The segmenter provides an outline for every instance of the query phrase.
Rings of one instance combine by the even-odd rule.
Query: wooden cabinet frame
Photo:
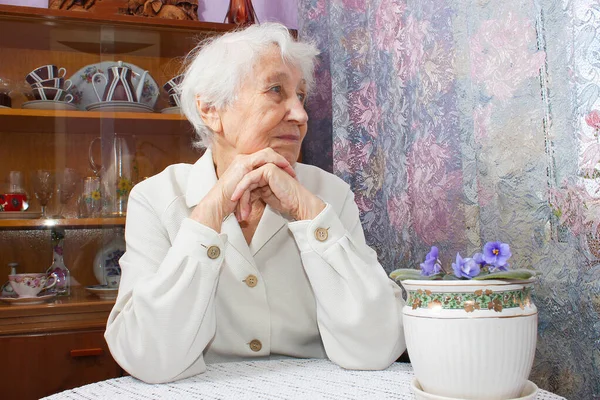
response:
[[[4,398],[17,399],[37,398],[95,381],[120,376],[123,372],[112,358],[103,337],[107,319],[115,300],[102,300],[86,292],[84,286],[96,284],[92,268],[93,257],[113,228],[125,226],[125,218],[78,218],[72,213],[63,219],[0,219],[0,285],[8,273],[7,262],[20,262],[19,272],[43,272],[51,264],[50,231],[54,226],[66,229],[65,260],[75,284],[71,296],[43,304],[18,306],[1,302],[0,307],[0,352],[3,356],[5,367],[0,379]],[[66,77],[88,64],[109,60],[133,63],[150,72],[160,88],[179,71],[183,56],[201,39],[231,30],[234,25],[191,21],[179,21],[122,15],[115,15],[109,18],[91,13],[0,5],[0,77],[21,82],[27,73],[41,65],[52,64],[67,67]],[[136,150],[148,168],[142,175],[159,173],[162,168],[176,162],[195,162],[200,154],[191,148],[192,128],[183,116],[158,113],[161,107],[168,107],[166,94],[162,93],[158,100],[154,114],[20,109],[25,98],[13,97],[13,108],[0,108],[0,158],[5,166],[0,171],[0,183],[9,170],[27,171],[42,168],[77,168],[83,177],[90,174],[87,164],[88,145],[94,137],[117,134],[131,135],[136,141]],[[33,194],[27,186],[31,198]]]

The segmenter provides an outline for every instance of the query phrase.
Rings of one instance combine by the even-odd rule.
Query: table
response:
[[[205,399],[209,400],[226,399],[252,399],[271,400],[294,399],[367,400],[390,399],[415,400],[409,385],[414,375],[411,365],[406,363],[395,363],[384,371],[359,371],[345,370],[328,360],[316,359],[282,359],[276,360],[254,361],[211,364],[207,366],[207,371],[203,374],[168,384],[147,384],[131,377],[125,377],[107,380],[65,391],[45,398],[47,400],[58,400],[131,399],[135,400],[158,399]],[[559,400],[564,398],[540,389],[535,400]]]

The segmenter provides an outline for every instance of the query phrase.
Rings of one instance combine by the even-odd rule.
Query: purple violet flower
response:
[[[464,278],[471,279],[479,274],[481,270],[480,264],[472,258],[467,258],[463,259],[458,252],[456,258],[456,263],[452,263],[452,266],[455,276],[459,278]]]
[[[486,243],[483,249],[483,258],[487,264],[491,264],[490,271],[497,269],[505,271],[506,269],[507,261],[511,256],[510,248],[508,244],[502,243],[498,241],[496,242],[490,242]]]
[[[472,258],[473,258],[473,260],[479,264],[480,264],[480,267],[484,267],[486,264],[486,262],[484,258],[482,253],[475,253]]]
[[[421,275],[425,276],[429,276],[437,274],[441,271],[441,267],[438,261],[438,256],[439,252],[437,247],[432,246],[430,252],[426,256],[426,258],[424,262],[420,264],[421,270]]]

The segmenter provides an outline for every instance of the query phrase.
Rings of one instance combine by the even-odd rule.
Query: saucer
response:
[[[446,397],[432,394],[424,392],[417,379],[418,378],[413,378],[411,384],[411,388],[417,400],[465,400],[463,399]],[[538,389],[536,384],[528,380],[525,385],[521,393],[520,397],[512,399],[506,399],[509,400],[531,400],[535,399]]]
[[[62,101],[46,100],[35,100],[33,101],[29,101],[22,104],[22,109],[29,109],[52,110],[75,110],[78,108],[74,104]]]
[[[41,217],[41,212],[21,211],[2,211],[4,212],[0,212],[0,220],[3,219],[37,219]]]
[[[129,112],[146,113],[150,113],[154,112],[153,108],[149,106],[142,103],[125,101],[108,101],[104,102],[98,102],[90,104],[85,107],[87,111],[114,112]]]
[[[104,300],[111,300],[116,299],[118,292],[118,288],[110,288],[104,285],[95,285],[91,286],[85,286],[86,291],[96,295]]]
[[[11,304],[18,305],[31,305],[44,303],[46,301],[52,299],[56,297],[56,293],[52,293],[44,295],[33,297],[0,297],[0,300]]]
[[[170,107],[162,109],[161,112],[161,113],[166,114],[181,114],[181,110],[180,107],[176,106],[172,107]]]
[[[0,105],[0,109],[4,108],[8,109],[12,108],[7,106],[1,105]]]

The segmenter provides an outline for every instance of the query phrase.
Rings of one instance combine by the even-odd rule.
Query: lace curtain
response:
[[[304,149],[305,161],[328,169],[350,183],[356,195],[366,236],[388,272],[399,267],[417,267],[433,244],[439,246],[442,262],[449,266],[458,251],[463,255],[475,253],[486,241],[501,240],[511,244],[513,267],[531,267],[539,272],[535,301],[539,309],[539,339],[532,379],[541,387],[572,399],[600,398],[600,216],[600,36],[600,3],[596,1],[448,0],[299,0],[300,38],[315,41],[323,53],[317,71],[317,87],[309,102],[310,126]]]

